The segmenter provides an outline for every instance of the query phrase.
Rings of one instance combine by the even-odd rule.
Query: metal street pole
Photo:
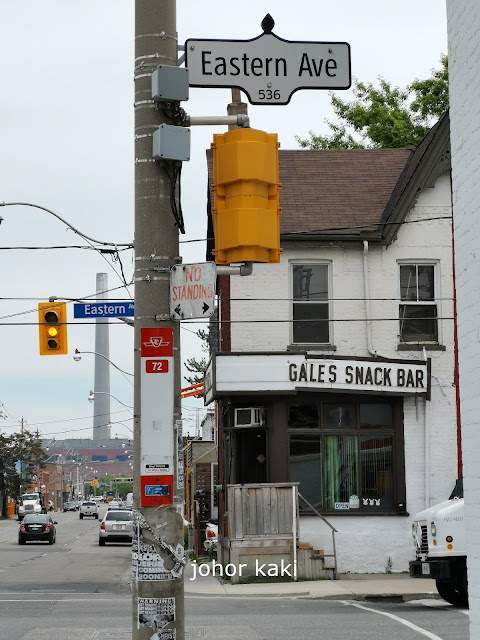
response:
[[[134,504],[137,516],[132,554],[133,574],[133,603],[132,640],[159,638],[166,640],[184,640],[184,624],[182,497],[173,479],[175,475],[175,459],[173,447],[176,442],[175,422],[180,419],[180,356],[179,327],[169,319],[169,272],[171,267],[180,262],[178,234],[170,204],[172,169],[171,162],[155,163],[152,158],[152,134],[162,123],[173,124],[163,111],[157,108],[151,97],[151,74],[160,65],[177,65],[176,0],[136,0],[135,5],[135,330],[134,427]],[[148,360],[154,363],[149,367],[146,357],[158,352],[161,359]]]

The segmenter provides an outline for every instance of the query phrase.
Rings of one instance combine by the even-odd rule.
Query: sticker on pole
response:
[[[216,274],[216,265],[212,262],[195,264],[185,264],[175,265],[170,272],[170,317],[177,320],[196,318],[208,318],[213,314],[214,310]]]

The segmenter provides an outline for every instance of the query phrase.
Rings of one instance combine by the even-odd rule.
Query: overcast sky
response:
[[[0,202],[26,202],[49,208],[82,232],[101,241],[127,243],[133,240],[133,76],[134,0],[17,0],[2,3],[0,36],[1,115],[0,120]],[[86,399],[93,385],[94,357],[88,354],[74,363],[73,351],[94,351],[94,327],[77,323],[68,326],[69,356],[38,356],[37,303],[50,297],[81,298],[95,295],[95,273],[108,273],[111,300],[134,297],[133,287],[123,288],[118,265],[92,251],[69,248],[52,250],[7,249],[13,247],[85,246],[86,242],[50,214],[26,206],[0,207],[0,340],[0,403],[8,419],[0,421],[0,429],[8,434],[17,429],[22,416],[28,426],[46,437],[91,437],[93,406]],[[222,0],[178,0],[177,25],[180,45],[188,38],[249,39],[260,35],[262,18],[269,12],[275,20],[274,33],[285,40],[341,41],[350,43],[353,77],[375,83],[379,75],[403,88],[415,78],[427,78],[447,51],[445,0],[375,0],[331,2],[246,1],[235,6]],[[307,137],[309,130],[326,133],[324,118],[333,118],[328,91],[299,91],[287,106],[248,106],[252,127],[278,133],[281,149],[298,149],[295,136]],[[186,234],[181,240],[204,239],[206,231],[206,178],[205,153],[215,132],[224,132],[226,128],[197,127],[192,130],[191,162],[184,163],[182,189]],[[191,89],[186,109],[190,115],[225,115],[231,92],[223,89]],[[133,330],[124,324],[110,326],[110,360],[127,371],[133,371]],[[121,404],[111,400],[112,437],[130,435],[131,415]],[[185,325],[182,331],[182,359],[201,356],[200,342],[191,331],[196,327]],[[126,404],[132,404],[132,386],[112,368],[111,393]],[[184,263],[205,261],[205,241],[180,245]],[[192,431],[204,411],[200,402],[190,399],[184,402],[185,427]],[[132,251],[120,254],[127,282],[132,277]],[[73,310],[69,307],[69,321],[73,321]]]

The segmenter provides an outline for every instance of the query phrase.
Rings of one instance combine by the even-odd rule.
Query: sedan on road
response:
[[[115,509],[107,511],[100,525],[99,536],[99,546],[104,546],[106,542],[127,542],[132,543],[133,535],[133,516],[132,511]]]
[[[63,512],[70,511],[76,511],[77,509],[76,503],[74,502],[65,502],[63,506]]]
[[[22,545],[29,541],[48,541],[49,544],[54,544],[56,540],[56,535],[55,524],[58,524],[47,514],[27,514],[23,519],[19,527],[18,544]]]

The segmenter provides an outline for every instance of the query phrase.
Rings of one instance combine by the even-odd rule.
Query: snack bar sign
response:
[[[173,337],[173,328],[141,328],[141,499],[141,506],[173,505],[174,449],[173,415],[174,403]]]
[[[246,93],[251,104],[282,105],[289,103],[292,94],[299,89],[348,89],[351,85],[350,47],[348,43],[338,42],[287,41],[272,33],[273,21],[268,15],[261,24],[265,32],[258,37],[250,40],[200,40],[190,39],[185,42],[186,63],[189,73],[189,83],[191,87],[220,87],[229,88],[238,87]]]

